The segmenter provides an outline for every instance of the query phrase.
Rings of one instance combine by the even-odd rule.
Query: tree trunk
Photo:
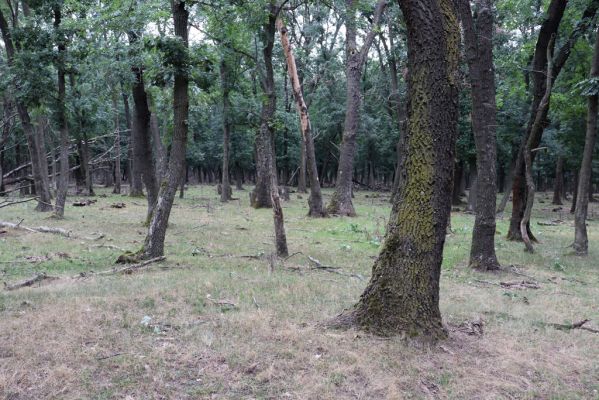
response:
[[[514,166],[515,168],[514,159],[510,164],[507,177],[506,182],[504,186],[504,192],[501,200],[499,205],[498,205],[496,213],[501,216],[505,210],[506,205],[509,200],[510,195],[512,191],[514,172]]]
[[[57,60],[58,86],[58,92],[56,108],[56,119],[58,124],[60,140],[60,173],[58,181],[54,216],[57,218],[64,218],[64,211],[68,189],[69,181],[69,166],[68,162],[69,136],[66,113],[66,107],[65,103],[66,99],[65,70],[64,59],[66,51],[66,38],[62,35],[57,36],[59,56]],[[56,5],[53,10],[54,14],[54,28],[56,32],[60,29],[61,20],[62,19],[60,5]]]
[[[361,90],[361,81],[365,62],[375,34],[378,34],[378,25],[382,14],[387,5],[387,0],[379,0],[374,13],[373,26],[365,39],[361,49],[358,48],[356,38],[357,34],[356,9],[358,4],[357,0],[346,0],[346,77],[347,81],[346,100],[346,111],[343,136],[340,151],[338,170],[335,190],[327,208],[328,213],[333,215],[356,216],[352,201],[352,194],[354,161],[357,145],[356,140],[360,122]]]
[[[185,59],[179,59],[174,66],[174,79],[173,102],[174,117],[173,121],[174,127],[167,173],[160,185],[160,190],[157,203],[152,215],[144,245],[142,257],[148,259],[163,256],[167,226],[175,195],[184,173],[188,127],[189,105],[189,96],[188,92],[189,80]],[[188,22],[189,14],[184,0],[171,0],[172,7],[175,35],[181,39],[180,45],[183,53],[188,52]]]
[[[556,167],[554,185],[553,197],[552,204],[557,205],[562,205],[564,179],[563,174],[564,161],[564,157],[560,155],[557,160]]]
[[[547,118],[549,110],[551,95],[541,109],[541,103],[546,91],[547,80],[545,74],[547,67],[546,51],[550,41],[556,35],[568,0],[551,0],[546,18],[541,25],[531,68],[533,98],[530,116],[526,131],[523,136],[516,164],[513,182],[512,213],[508,235],[509,240],[523,240],[521,227],[527,201],[527,193],[525,159],[525,148],[531,135],[530,148],[533,149],[539,146],[545,128],[548,123]],[[554,59],[552,83],[556,80],[579,37],[585,33],[591,24],[599,6],[599,2],[591,1],[583,13],[582,18],[577,24],[557,53]],[[541,123],[535,132],[531,132],[537,116],[541,118]],[[534,242],[534,237],[528,224],[526,231],[529,238]],[[535,153],[531,157],[531,167],[534,162]]]
[[[526,194],[526,204],[520,224],[520,233],[528,252],[535,252],[532,243],[534,239],[529,236],[528,232],[530,229],[530,222],[536,188],[534,183],[532,166],[533,158],[533,146],[536,146],[544,128],[548,108],[551,94],[553,79],[553,51],[555,36],[554,34],[549,42],[546,53],[547,57],[546,90],[545,94],[541,100],[535,120],[533,122],[529,136],[524,149],[525,174],[527,191]]]
[[[129,196],[134,197],[143,197],[143,184],[140,171],[137,170],[133,158],[133,140],[132,121],[128,95],[123,90],[122,95],[126,124],[129,134],[129,138],[127,148],[127,178],[130,187]]]
[[[161,138],[159,125],[157,117],[153,112],[150,117],[150,127],[152,138],[152,150],[154,157],[155,161],[154,165],[155,169],[156,182],[160,182],[164,178],[166,166],[166,150]]]
[[[115,180],[114,184],[113,193],[116,194],[120,194],[121,192],[122,175],[121,172],[121,150],[120,123],[118,105],[118,97],[115,91],[113,95],[113,106],[115,115],[114,119],[115,127],[115,136],[114,149],[115,147],[114,176]]]
[[[307,163],[306,156],[306,148],[305,144],[303,140],[300,141],[300,163],[298,175],[298,193],[307,193],[306,176]]]
[[[308,200],[309,207],[309,211],[308,215],[312,217],[326,217],[326,212],[323,205],[321,190],[316,161],[314,143],[311,131],[311,123],[307,106],[304,100],[303,94],[298,75],[295,59],[287,34],[287,29],[284,25],[281,19],[277,19],[277,25],[281,38],[282,45],[287,62],[289,78],[291,82],[297,110],[300,118],[300,125],[303,141],[303,147],[305,148],[306,162],[310,184],[310,196]]]
[[[22,128],[27,140],[31,162],[34,185],[38,197],[39,197],[35,211],[46,212],[52,210],[51,197],[48,178],[47,177],[47,166],[45,171],[42,165],[48,165],[42,162],[41,158],[46,156],[46,151],[36,134],[35,128],[31,122],[29,111],[26,104],[21,100],[17,96],[15,101]],[[0,9],[0,31],[1,31],[7,56],[7,65],[12,66],[15,55],[15,49],[9,26]],[[18,92],[20,88],[19,81],[15,79],[13,83]]]
[[[132,128],[133,166],[134,171],[141,174],[141,177],[146,189],[148,209],[147,214],[146,223],[150,222],[153,211],[156,204],[158,193],[158,185],[156,177],[156,169],[152,152],[150,123],[151,117],[147,94],[145,90],[143,68],[137,65],[133,65],[131,69],[135,77],[132,87],[132,91],[134,106],[134,110]],[[136,43],[139,39],[136,33],[129,31],[129,40],[132,45]]]
[[[474,199],[475,222],[473,230],[471,250],[469,263],[470,267],[487,271],[500,269],[495,251],[496,207],[497,188],[496,183],[496,126],[495,73],[493,61],[493,34],[495,30],[493,12],[493,0],[476,0],[477,10],[476,26],[471,12],[469,0],[460,0],[461,18],[464,31],[464,37],[470,76],[472,103],[472,127],[475,141],[477,158],[476,169],[476,180],[472,183],[470,196]],[[471,192],[475,188],[475,193]]]
[[[468,192],[468,200],[466,209],[470,212],[476,212],[478,181],[478,170],[475,164],[470,164],[470,171],[469,176],[470,186]]]
[[[442,324],[439,306],[439,284],[443,249],[451,205],[451,196],[446,195],[452,190],[454,151],[457,134],[458,108],[458,72],[460,33],[457,15],[452,0],[405,0],[400,3],[407,26],[409,71],[408,76],[408,129],[406,133],[406,182],[393,205],[388,233],[379,256],[373,267],[371,280],[354,309],[333,321],[332,326],[357,325],[367,331],[381,335],[405,334],[409,338],[420,336],[432,340],[445,338],[447,334]]]
[[[583,158],[579,175],[575,214],[575,238],[573,246],[576,253],[583,256],[588,255],[588,240],[586,222],[587,218],[592,168],[592,161],[597,135],[597,116],[599,105],[599,95],[595,94],[588,97],[588,107],[585,145],[583,153]],[[596,79],[599,75],[599,29],[596,35],[592,65],[590,73],[590,79]]]
[[[236,190],[244,190],[243,185],[243,171],[242,169],[238,164],[235,169],[235,178]]]
[[[463,204],[461,196],[461,188],[463,173],[463,163],[464,162],[460,161],[455,163],[454,168],[454,174],[452,194],[452,205],[459,206]]]
[[[221,184],[221,202],[228,202],[232,196],[232,191],[229,179],[230,147],[230,130],[231,126],[230,113],[231,106],[230,101],[230,72],[227,64],[227,60],[223,57],[220,66],[220,73],[223,101],[223,161],[222,168],[223,170]]]
[[[263,44],[263,52],[264,72],[261,81],[261,86],[263,91],[261,117],[260,127],[255,140],[256,148],[256,184],[251,196],[251,206],[255,208],[268,208],[272,207],[271,184],[271,175],[273,170],[270,166],[271,161],[274,165],[275,156],[273,151],[274,145],[274,132],[273,121],[276,110],[276,96],[274,78],[273,57],[274,39],[276,31],[275,22],[275,14],[271,12],[261,30],[261,37]],[[276,171],[276,167],[274,167],[274,180],[277,181]],[[271,8],[274,8],[274,4],[271,4]]]

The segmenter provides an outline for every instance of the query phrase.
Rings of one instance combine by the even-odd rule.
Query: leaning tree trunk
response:
[[[168,222],[177,189],[184,173],[188,127],[189,105],[189,96],[188,92],[189,80],[185,58],[176,60],[174,72],[173,108],[174,112],[172,144],[166,177],[162,180],[157,202],[150,222],[142,253],[142,258],[150,259],[164,255],[164,244]],[[187,32],[189,13],[184,0],[171,0],[175,34],[180,40],[176,44],[182,48],[178,49],[183,53],[188,52],[188,30]]]
[[[509,201],[510,194],[512,191],[513,180],[514,174],[514,169],[515,165],[513,160],[510,164],[507,177],[506,182],[504,186],[504,192],[501,199],[500,203],[497,208],[496,213],[502,218],[504,212],[508,201]]]
[[[42,157],[46,157],[46,150],[35,133],[35,129],[31,121],[27,105],[16,96],[16,106],[22,128],[26,138],[29,150],[32,167],[32,172],[35,190],[38,197],[38,202],[35,210],[42,212],[52,211],[52,208],[49,181],[47,177],[47,165],[42,162]],[[12,67],[15,55],[15,49],[9,26],[0,8],[0,30],[2,34],[5,49],[7,56],[7,64]],[[18,92],[20,88],[20,84],[15,74],[14,85]],[[46,165],[45,171],[43,165]]]
[[[69,134],[67,122],[65,101],[66,101],[65,69],[64,60],[66,49],[66,38],[62,35],[57,36],[59,56],[57,60],[58,82],[58,92],[56,108],[56,119],[58,124],[60,140],[60,172],[58,182],[54,216],[58,218],[64,218],[64,211],[68,189],[69,179],[69,166],[68,162],[69,138]],[[55,31],[59,31],[61,22],[61,12],[60,5],[54,7],[54,25]]]
[[[296,103],[296,107],[300,118],[300,126],[306,158],[306,163],[310,185],[310,196],[308,200],[309,207],[309,211],[308,215],[312,217],[326,217],[326,211],[323,206],[323,202],[316,161],[314,143],[311,131],[311,123],[307,106],[304,100],[303,93],[300,83],[295,59],[287,34],[287,29],[284,25],[281,19],[277,19],[277,28],[280,32],[282,45],[287,62],[289,78],[292,84],[293,92]]]
[[[579,175],[575,214],[575,240],[573,246],[576,253],[584,256],[588,255],[588,240],[586,224],[588,208],[592,168],[592,160],[595,147],[597,132],[597,116],[599,105],[599,95],[596,93],[588,97],[588,107],[585,145],[583,153],[583,158]],[[599,78],[599,31],[598,29],[595,42],[593,60],[590,75],[591,80]]]
[[[524,240],[521,234],[521,222],[524,216],[527,200],[527,192],[530,188],[526,184],[525,149],[530,136],[533,135],[530,148],[533,149],[539,147],[545,127],[548,123],[547,118],[549,110],[551,95],[548,101],[541,106],[542,99],[545,95],[547,80],[545,74],[547,67],[546,51],[551,38],[556,35],[568,0],[551,0],[546,18],[541,27],[536,45],[530,74],[533,82],[533,99],[530,116],[526,131],[521,143],[516,164],[513,182],[512,213],[508,235],[509,240]],[[569,57],[579,37],[583,35],[592,24],[599,5],[599,1],[594,0],[589,2],[581,18],[557,52],[553,61],[553,72],[552,83],[555,81]],[[542,122],[536,132],[531,131],[538,116],[542,117]],[[535,240],[528,224],[526,228],[528,237],[531,241]],[[531,157],[531,166],[534,161],[535,153]]]
[[[379,0],[375,10],[372,27],[365,39],[361,49],[358,48],[356,38],[357,34],[356,9],[358,4],[357,0],[346,0],[347,19],[346,24],[346,77],[347,81],[346,98],[346,111],[343,135],[340,151],[338,170],[335,190],[327,208],[328,213],[335,215],[357,216],[352,201],[352,196],[354,161],[357,145],[356,141],[360,121],[361,91],[361,83],[364,65],[375,35],[379,29],[378,25],[382,14],[387,5],[387,0]]]
[[[460,0],[461,17],[463,26],[467,57],[469,68],[473,107],[472,112],[472,125],[476,147],[477,161],[476,166],[477,170],[476,179],[473,183],[471,189],[475,188],[475,221],[473,230],[471,250],[469,263],[470,267],[487,271],[499,269],[499,263],[495,252],[496,208],[497,189],[496,184],[496,125],[495,74],[493,60],[493,35],[494,31],[493,0],[480,0],[476,2],[478,12],[475,26],[470,8],[470,0]]]
[[[146,223],[150,222],[152,214],[156,204],[159,189],[156,177],[156,170],[152,153],[151,134],[150,124],[151,116],[148,99],[144,83],[144,75],[142,67],[134,65],[131,69],[135,77],[132,87],[132,92],[134,103],[134,110],[132,124],[132,134],[133,156],[133,170],[141,174],[142,180],[146,188],[148,205]],[[132,46],[139,40],[137,34],[133,32],[129,32],[129,39]]]
[[[229,81],[230,77],[227,62],[223,56],[220,66],[220,73],[223,101],[223,160],[221,186],[221,202],[228,202],[232,196],[232,191],[229,176],[230,150],[230,130],[231,126],[230,113],[231,106],[230,101],[230,91],[231,87]]]
[[[457,137],[458,105],[458,75],[460,32],[456,10],[451,0],[405,0],[400,3],[407,26],[408,42],[408,87],[409,93],[405,164],[406,181],[394,204],[388,233],[379,256],[373,267],[372,278],[356,306],[333,321],[332,325],[356,325],[367,331],[382,335],[404,334],[409,337],[421,336],[432,340],[445,338],[447,334],[442,324],[439,306],[439,284],[446,230],[450,213],[452,181],[455,142]]]
[[[534,203],[534,198],[536,189],[532,169],[533,145],[535,145],[537,139],[542,132],[547,114],[544,110],[548,109],[551,94],[553,79],[553,48],[555,41],[555,36],[554,34],[549,42],[546,52],[547,56],[546,91],[539,105],[538,112],[532,126],[531,131],[524,149],[525,174],[527,190],[526,197],[526,204],[520,225],[520,233],[528,252],[534,252],[534,248],[532,244],[533,239],[528,234],[531,216]]]
[[[564,166],[564,157],[560,155],[557,161],[556,166],[553,195],[552,204],[557,205],[562,205],[563,192],[564,180],[563,174]]]

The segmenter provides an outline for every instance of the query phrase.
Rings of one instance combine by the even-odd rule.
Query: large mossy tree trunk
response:
[[[305,150],[306,164],[310,185],[310,195],[308,200],[309,208],[308,215],[312,217],[324,217],[327,215],[323,205],[323,201],[317,167],[313,137],[312,136],[311,123],[307,106],[304,99],[294,55],[289,40],[287,33],[287,29],[284,25],[281,19],[277,19],[277,25],[281,38],[282,45],[287,62],[289,78],[292,84],[293,94],[296,102],[296,106],[300,120],[300,128],[302,136],[303,145],[302,146]]]
[[[588,255],[588,239],[586,223],[588,210],[589,197],[591,181],[593,152],[595,148],[597,133],[597,116],[599,105],[599,95],[596,93],[588,97],[588,105],[586,131],[585,144],[578,182],[578,186],[575,213],[575,238],[573,246],[576,253],[584,256]],[[598,29],[595,41],[593,59],[590,74],[590,79],[597,79],[599,76],[599,31]]]
[[[59,131],[60,153],[60,172],[57,184],[57,193],[54,214],[55,218],[64,218],[64,214],[69,182],[69,133],[66,112],[66,92],[65,69],[66,45],[66,38],[61,32],[62,11],[59,4],[53,7],[54,19],[54,29],[56,33],[58,52],[58,56],[56,61],[57,75],[57,84],[56,119]]]
[[[549,111],[551,95],[546,103],[541,104],[546,91],[547,83],[546,75],[547,65],[547,48],[552,37],[557,37],[559,27],[567,4],[567,0],[551,0],[546,17],[540,28],[530,72],[533,85],[532,89],[533,97],[530,116],[525,133],[522,138],[516,163],[513,181],[512,212],[508,234],[508,240],[523,240],[521,232],[521,223],[524,216],[527,202],[527,193],[525,155],[525,149],[530,141],[530,148],[534,149],[538,147],[541,141],[544,130],[548,123],[547,119]],[[591,26],[599,5],[598,1],[593,0],[589,2],[580,20],[555,54],[553,61],[553,69],[552,84],[556,80],[569,57],[577,41]],[[527,235],[531,241],[537,241],[530,229],[530,224],[526,224]],[[537,130],[533,133],[533,126],[538,116],[542,122]],[[534,163],[535,152],[531,157],[531,167]]]
[[[360,112],[362,92],[361,83],[364,66],[370,48],[379,29],[378,25],[383,12],[387,5],[387,0],[379,0],[376,6],[372,26],[360,49],[356,41],[358,29],[356,16],[358,1],[354,0],[346,0],[346,78],[347,82],[346,97],[346,110],[343,135],[340,149],[339,162],[335,190],[327,207],[328,213],[333,215],[350,216],[357,216],[352,201],[352,196],[354,161],[357,145],[357,137],[360,121]]]
[[[142,258],[150,259],[164,255],[164,245],[169,217],[177,190],[184,173],[188,127],[189,105],[189,96],[188,89],[189,85],[187,51],[188,53],[188,25],[189,13],[184,0],[171,0],[175,34],[178,40],[172,44],[180,47],[181,53],[187,55],[182,59],[175,59],[174,70],[173,109],[174,114],[173,125],[173,135],[167,172],[161,183],[156,205],[153,212],[142,252]]]
[[[394,202],[388,232],[380,254],[373,267],[372,278],[355,307],[333,320],[332,325],[342,326],[353,325],[379,335],[405,334],[409,337],[421,337],[432,340],[445,338],[447,334],[442,324],[439,306],[439,284],[444,244],[450,212],[454,151],[457,134],[458,108],[458,75],[460,32],[457,14],[452,0],[405,0],[399,2],[407,25],[408,43],[408,92],[408,128],[406,134],[405,182]]]
[[[493,37],[494,29],[493,0],[479,0],[475,1],[476,9],[476,21],[474,21],[469,0],[460,0],[459,4],[470,76],[472,103],[472,127],[475,141],[477,160],[475,214],[475,221],[473,230],[471,250],[469,263],[470,267],[483,270],[498,270],[499,266],[495,250],[496,214],[496,199],[497,195],[496,178],[496,156],[497,152],[496,129],[495,71],[493,61]]]
[[[28,108],[24,101],[20,99],[17,95],[15,99],[15,104],[22,128],[26,138],[28,146],[32,169],[32,173],[36,195],[38,196],[38,201],[35,210],[42,212],[52,211],[50,187],[48,176],[47,162],[45,162],[46,152],[45,146],[43,140],[36,134],[36,130],[32,123]],[[5,49],[7,57],[7,64],[12,67],[15,55],[15,49],[9,25],[0,9],[0,30],[2,34]],[[13,83],[18,93],[21,86],[17,74]]]
[[[133,149],[133,170],[141,174],[141,178],[146,189],[147,201],[148,205],[146,223],[149,223],[157,201],[158,191],[158,185],[152,147],[151,129],[150,125],[151,121],[151,113],[147,94],[145,88],[143,67],[134,64],[131,68],[135,79],[132,84],[132,93],[134,109],[132,123],[131,141]],[[131,46],[136,46],[139,39],[135,32],[131,31],[128,33]]]

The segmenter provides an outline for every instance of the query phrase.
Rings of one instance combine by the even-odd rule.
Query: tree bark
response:
[[[508,235],[509,240],[523,240],[520,227],[527,201],[527,195],[525,161],[525,148],[530,137],[533,133],[532,128],[536,118],[540,115],[542,123],[531,140],[531,148],[537,148],[540,143],[544,129],[548,123],[547,119],[550,103],[550,99],[540,108],[542,100],[545,94],[547,81],[545,74],[547,67],[546,51],[551,38],[556,35],[568,0],[551,0],[546,19],[542,23],[535,49],[531,70],[533,98],[530,116],[526,131],[523,136],[516,164],[513,182],[512,213]],[[561,71],[579,37],[586,32],[591,24],[599,6],[599,2],[592,0],[583,13],[582,17],[559,50],[553,60],[553,83]],[[527,226],[527,235],[533,241],[535,240],[529,226]],[[534,152],[531,157],[531,166],[534,161]]]
[[[592,169],[592,160],[596,142],[597,132],[597,115],[599,107],[599,95],[596,93],[588,97],[588,107],[586,131],[585,144],[582,162],[579,175],[575,214],[575,238],[573,248],[578,255],[584,256],[588,255],[588,238],[586,224],[588,208]],[[599,29],[596,35],[593,58],[590,74],[590,79],[596,79],[599,75]]]
[[[298,175],[298,192],[303,193],[307,193],[306,175],[307,175],[306,171],[307,167],[306,152],[306,148],[305,144],[302,139],[300,142],[300,163]]]
[[[564,180],[563,174],[564,164],[564,157],[560,155],[557,160],[556,167],[554,185],[553,197],[552,204],[557,205],[562,205],[563,192]]]
[[[58,86],[58,93],[56,107],[56,120],[58,125],[60,140],[60,174],[57,183],[57,193],[54,214],[55,218],[64,218],[64,211],[68,189],[69,181],[69,166],[68,162],[69,136],[68,126],[66,114],[66,96],[65,69],[66,39],[63,34],[59,34],[62,16],[60,5],[56,5],[53,9],[54,17],[54,29],[57,34],[58,56],[57,62]]]
[[[261,29],[261,39],[263,43],[263,48],[262,53],[264,65],[264,70],[260,81],[263,93],[262,102],[262,107],[260,119],[260,127],[257,133],[255,142],[256,146],[256,184],[251,196],[251,206],[255,208],[268,208],[272,207],[271,189],[271,174],[273,173],[269,163],[274,162],[275,156],[273,151],[274,147],[274,131],[273,122],[276,110],[276,97],[274,77],[273,58],[273,52],[276,29],[275,24],[276,20],[274,3],[271,3],[270,8],[271,9],[266,22]],[[277,181],[276,168],[274,168],[275,173],[274,180]]]
[[[159,125],[157,116],[153,112],[150,117],[150,127],[152,138],[152,150],[154,157],[155,162],[154,164],[155,170],[156,182],[160,182],[163,178],[166,172],[166,166],[167,162],[166,157],[166,150],[161,138]]]
[[[114,175],[115,179],[113,191],[114,194],[120,194],[121,192],[122,175],[121,172],[121,149],[120,122],[118,104],[118,97],[116,92],[114,92],[113,97],[114,118],[115,130],[115,134],[114,149],[115,147]]]
[[[134,197],[143,197],[143,183],[141,178],[141,174],[136,168],[133,161],[133,140],[132,121],[130,108],[128,95],[123,90],[122,96],[126,125],[128,130],[129,136],[127,147],[127,171],[126,175],[129,183],[129,196]]]
[[[551,93],[554,73],[553,64],[553,51],[555,36],[554,34],[550,40],[546,52],[547,62],[547,66],[545,94],[539,104],[536,117],[532,125],[530,133],[524,149],[525,174],[527,190],[526,195],[526,204],[520,225],[520,233],[528,252],[534,252],[534,248],[531,241],[535,240],[529,236],[530,222],[536,189],[534,181],[532,168],[533,146],[537,139],[542,133],[547,115]]]
[[[408,127],[406,134],[405,184],[394,203],[388,233],[379,256],[373,267],[372,278],[354,309],[338,317],[332,324],[339,326],[356,325],[367,331],[381,335],[403,334],[410,338],[419,336],[431,340],[446,338],[447,334],[442,324],[439,306],[439,283],[443,250],[451,205],[452,180],[455,142],[457,137],[458,105],[458,71],[460,34],[457,13],[451,0],[405,0],[399,2],[407,25],[409,78]]]
[[[461,161],[455,163],[454,168],[454,173],[452,195],[452,205],[459,206],[463,204],[462,197],[461,199],[462,191],[462,186],[461,188],[463,173],[464,165],[465,164]]]
[[[475,187],[474,200],[475,221],[473,230],[471,250],[469,263],[470,267],[487,271],[500,269],[495,250],[496,214],[496,199],[497,195],[496,178],[496,156],[497,152],[496,135],[496,126],[495,73],[493,61],[493,37],[494,31],[493,0],[479,0],[475,2],[477,8],[476,22],[473,21],[469,0],[460,0],[460,5],[466,52],[470,76],[472,103],[472,127],[474,135],[477,157],[476,170],[476,179],[472,184],[471,191]]]
[[[221,202],[228,202],[232,196],[232,191],[229,178],[230,148],[230,130],[231,126],[230,113],[231,106],[230,101],[230,73],[227,61],[224,56],[220,65],[220,73],[223,101],[223,161],[221,185]]]
[[[188,92],[189,80],[187,69],[187,59],[180,59],[174,66],[174,86],[173,95],[174,125],[172,142],[167,173],[161,184],[157,202],[150,222],[142,253],[142,258],[149,259],[164,256],[164,245],[169,217],[177,190],[184,173],[188,127],[189,105],[189,96]],[[179,46],[182,46],[183,54],[188,52],[188,26],[189,12],[186,8],[186,2],[182,0],[171,0],[175,34],[180,40]]]
[[[152,214],[156,204],[159,189],[156,177],[156,169],[152,149],[150,122],[151,116],[147,94],[145,89],[143,67],[134,64],[131,68],[134,75],[135,79],[132,85],[132,93],[134,105],[134,110],[132,124],[131,142],[133,149],[133,169],[136,173],[140,173],[144,185],[146,189],[147,201],[148,206],[146,223],[150,222]],[[128,33],[130,44],[134,45],[139,40],[136,33],[131,31]]]
[[[496,213],[501,216],[502,216],[512,191],[514,172],[515,162],[513,159],[509,167],[508,173],[504,187],[504,192],[501,200],[499,205],[498,205]]]
[[[346,111],[343,136],[340,151],[338,170],[335,190],[327,208],[328,213],[334,215],[357,216],[352,201],[352,194],[354,161],[357,145],[356,140],[360,122],[361,90],[361,81],[365,62],[374,37],[378,32],[378,26],[383,12],[387,5],[387,0],[379,0],[375,9],[372,27],[359,50],[356,40],[357,34],[356,9],[358,4],[357,0],[346,0],[346,77],[347,81],[346,100]]]
[[[300,83],[295,59],[287,34],[287,29],[284,25],[281,19],[277,19],[277,28],[280,34],[283,49],[287,62],[289,78],[291,82],[296,105],[300,120],[300,125],[306,158],[306,163],[310,185],[310,196],[308,200],[309,207],[309,211],[308,215],[312,217],[326,217],[326,211],[324,208],[316,161],[314,143],[311,130],[311,123],[307,106],[304,100],[303,93]]]

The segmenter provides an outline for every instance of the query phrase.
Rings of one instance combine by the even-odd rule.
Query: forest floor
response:
[[[583,329],[561,330],[552,324],[567,324],[590,318],[585,327],[599,329],[599,204],[593,204],[589,226],[591,248],[588,259],[574,256],[570,247],[574,231],[568,204],[555,212],[548,194],[539,194],[532,226],[540,241],[535,254],[524,253],[523,244],[506,241],[509,210],[498,224],[497,251],[504,270],[498,273],[474,273],[467,265],[474,215],[452,212],[452,232],[447,238],[441,283],[441,310],[450,338],[434,347],[408,345],[400,338],[378,338],[355,331],[327,331],[317,325],[355,303],[366,284],[383,235],[389,212],[389,193],[356,192],[357,218],[307,219],[307,195],[293,194],[284,207],[290,253],[302,252],[272,265],[272,211],[250,209],[247,191],[233,193],[241,199],[222,205],[213,187],[191,187],[184,200],[176,199],[166,242],[167,260],[130,275],[73,277],[82,272],[110,270],[121,250],[138,250],[144,237],[145,200],[113,195],[103,189],[93,205],[66,208],[66,220],[58,221],[33,211],[33,201],[0,209],[0,219],[30,227],[49,226],[72,230],[72,237],[0,228],[0,280],[12,284],[43,272],[60,280],[46,280],[31,287],[11,291],[0,289],[0,399],[495,399],[599,399],[599,334]],[[540,288],[505,288],[499,282],[536,282]],[[125,203],[125,208],[111,208],[114,203]],[[324,270],[318,265],[340,268]]]

